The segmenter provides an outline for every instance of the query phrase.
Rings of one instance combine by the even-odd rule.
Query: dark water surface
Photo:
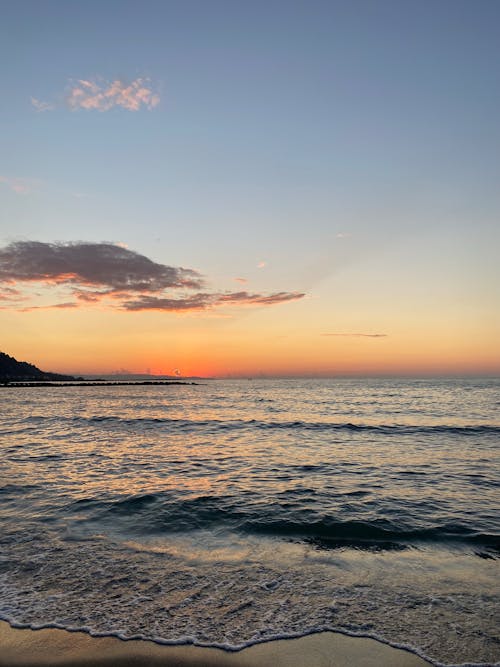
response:
[[[0,616],[18,624],[49,625],[174,642],[191,642],[235,648],[269,638],[296,635],[327,628],[378,637],[393,644],[408,646],[438,664],[493,663],[500,660],[499,619],[500,540],[499,503],[500,382],[494,379],[404,380],[338,380],[210,381],[198,386],[61,387],[2,389],[0,416]]]

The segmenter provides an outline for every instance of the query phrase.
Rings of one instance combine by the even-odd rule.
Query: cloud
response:
[[[0,176],[0,182],[6,185],[9,189],[18,194],[27,194],[33,190],[35,186],[35,181],[33,181],[26,179],[8,177],[4,176]]]
[[[44,102],[33,97],[31,97],[31,102],[32,106],[36,109],[37,112],[43,112],[50,111],[55,109],[54,105],[50,103]]]
[[[236,277],[235,276],[234,281],[244,284],[245,284],[249,281],[248,280],[242,277]]]
[[[112,80],[106,80],[100,77],[88,79],[69,79],[64,96],[66,105],[71,111],[84,110],[95,110],[101,112],[108,111],[114,108],[120,108],[134,112],[144,109],[150,111],[157,107],[160,103],[160,96],[157,88],[149,77],[139,77],[129,82],[118,79]],[[31,104],[37,112],[53,111],[58,107],[62,96],[58,96],[59,102],[46,102],[31,96]]]
[[[66,104],[72,110],[84,109],[88,110],[107,111],[115,107],[120,107],[130,111],[138,111],[142,108],[152,111],[160,102],[160,96],[151,86],[150,78],[137,78],[130,83],[126,83],[118,79],[110,82],[98,79],[71,81],[66,97]]]
[[[321,336],[332,337],[356,337],[377,338],[383,338],[388,336],[388,334],[376,333],[322,333]]]
[[[174,298],[151,296],[144,296],[139,298],[135,298],[128,301],[124,301],[120,306],[124,309],[130,311],[157,310],[169,312],[176,312],[198,310],[205,309],[214,304],[210,297],[213,295],[201,293],[178,298]]]
[[[306,294],[297,292],[280,292],[269,295],[254,294],[250,294],[247,292],[239,292],[237,293],[232,293],[219,295],[218,303],[236,303],[248,305],[272,305],[303,298]]]
[[[170,312],[194,311],[226,306],[269,306],[304,298],[304,293],[283,291],[270,294],[250,293],[245,291],[235,292],[217,292],[199,291],[205,287],[205,280],[197,270],[161,264],[127,248],[124,244],[75,242],[71,243],[47,243],[31,241],[19,241],[0,248],[0,287],[5,300],[22,296],[19,285],[30,286],[36,283],[61,293],[60,302],[50,306],[28,305],[25,310],[40,308],[71,308],[84,305],[91,306],[104,302],[111,307],[129,311],[156,310]]]
[[[125,301],[121,306],[126,310],[134,311],[145,310],[176,311],[187,311],[204,310],[215,306],[230,305],[273,305],[303,298],[305,294],[296,292],[289,293],[282,292],[269,295],[251,294],[243,292],[235,293],[199,293],[181,298],[164,298],[152,296],[146,296],[129,301]]]
[[[47,243],[27,241],[13,243],[0,250],[0,281],[39,282],[58,284],[64,283],[104,289],[105,293],[130,291],[155,292],[168,288],[197,288],[203,285],[202,276],[194,270],[167,266],[156,263],[146,257],[121,246],[109,243]]]
[[[257,268],[262,269],[260,268],[265,268],[267,266],[267,262],[263,261],[261,261],[257,264]]]
[[[336,238],[341,239],[351,238],[349,237],[353,236],[349,233],[343,232],[341,232],[336,234]]]
[[[7,286],[3,286],[0,290],[0,301],[19,301],[22,297],[22,293],[17,289]]]
[[[47,305],[43,305],[37,306],[35,305],[22,308],[20,312],[30,312],[35,310],[58,309],[70,309],[78,307],[78,303],[74,302],[62,302],[64,303],[59,303]]]

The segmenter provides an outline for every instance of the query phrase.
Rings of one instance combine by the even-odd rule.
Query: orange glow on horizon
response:
[[[174,375],[177,368],[181,376],[223,377],[377,375],[500,375],[500,354],[496,322],[473,313],[467,319],[458,311],[432,311],[426,319],[410,305],[403,304],[386,312],[365,306],[353,308],[337,323],[335,317],[325,316],[321,301],[312,299],[271,308],[264,308],[233,316],[229,309],[227,318],[209,314],[179,316],[156,313],[131,313],[74,309],[38,310],[26,313],[3,310],[2,350],[20,360],[33,363],[44,370],[72,374],[111,374],[124,369],[130,373]]]
[[[32,350],[16,350],[16,358],[33,362],[44,370],[75,374],[107,374],[122,372],[185,377],[301,377],[316,377],[379,375],[500,375],[500,360],[494,349],[482,349],[481,353],[467,354],[458,346],[454,349],[416,349],[379,340],[354,344],[350,341],[328,347],[312,339],[309,344],[293,342],[281,348],[275,344],[250,347],[223,346],[219,344],[209,345],[202,352],[185,345],[169,354],[155,349],[137,351],[128,347],[104,351],[97,355],[88,355],[84,358],[69,354],[57,346],[41,355],[34,356]]]

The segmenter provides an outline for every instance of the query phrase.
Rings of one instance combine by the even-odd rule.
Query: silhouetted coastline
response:
[[[111,381],[80,381],[77,379],[71,382],[48,382],[44,381],[22,382],[15,381],[11,382],[0,379],[0,387],[18,388],[35,387],[64,387],[87,386],[141,386],[145,385],[150,386],[154,385],[158,386],[175,385],[196,385],[199,384],[195,382],[173,381],[119,381],[115,382]]]
[[[27,362],[19,361],[5,353],[0,352],[0,387],[57,387],[80,386],[101,386],[158,385],[162,386],[169,385],[195,385],[197,382],[188,382],[180,379],[134,380],[114,380],[95,378],[87,380],[82,377],[46,372]]]
[[[30,363],[17,360],[4,352],[0,352],[0,383],[6,383],[24,381],[40,381],[67,382],[82,381],[84,378],[55,373],[42,371],[37,367]]]

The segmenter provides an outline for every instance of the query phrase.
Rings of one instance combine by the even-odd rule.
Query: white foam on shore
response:
[[[52,539],[49,534],[12,539],[0,578],[0,618],[17,628],[42,629],[55,628],[100,637],[113,636],[123,640],[139,639],[167,645],[191,645],[235,651],[267,641],[295,638],[326,631],[374,639],[393,647],[409,651],[437,666],[500,666],[494,653],[495,573],[498,563],[457,553],[408,551],[386,554],[351,551],[322,551],[305,545],[253,539],[242,549],[216,552],[216,541],[210,543],[209,559],[202,559],[207,546],[202,539],[196,550],[184,536],[177,545],[172,543],[145,545],[114,541],[104,536],[83,541]],[[434,585],[447,577],[447,591]]]
[[[403,553],[386,556],[362,553],[328,554],[291,544],[291,559],[285,560],[286,551],[275,550],[275,562],[250,561],[184,561],[178,553],[134,551],[128,546],[101,540],[76,543],[63,541],[40,553],[37,540],[23,542],[16,561],[16,545],[12,543],[9,552],[11,567],[0,575],[0,617],[14,626],[34,629],[51,628],[85,632],[96,637],[115,636],[121,639],[141,639],[163,644],[191,644],[234,651],[265,641],[298,637],[328,630],[352,636],[372,638],[394,647],[409,650],[436,665],[492,665],[494,647],[487,648],[488,635],[493,638],[494,598],[488,599],[488,586],[493,584],[484,574],[498,564],[478,559],[473,563],[475,579],[470,594],[462,586],[464,568],[471,566],[466,556],[445,554],[431,558],[427,564],[421,553]],[[438,566],[446,569],[451,588],[437,594],[432,579]],[[453,626],[461,622],[460,632],[453,636]],[[485,634],[477,639],[478,627]],[[453,580],[454,569],[461,576]]]
[[[281,640],[296,639],[325,632],[333,632],[356,638],[366,638],[373,639],[393,648],[407,651],[425,660],[436,667],[500,667],[500,662],[474,662],[444,663],[432,659],[416,647],[405,643],[392,642],[374,633],[364,633],[350,632],[342,628],[331,627],[327,626],[309,629],[299,633],[280,633],[268,636],[264,639],[254,639],[237,644],[201,642],[192,637],[185,636],[173,639],[138,634],[130,635],[120,632],[97,632],[88,627],[80,627],[66,626],[55,623],[31,624],[21,623],[0,614],[0,620],[5,621],[14,629],[31,630],[57,629],[69,632],[81,632],[95,638],[112,637],[125,641],[145,641],[167,646],[180,646],[191,645],[203,648],[216,648],[231,652],[238,652],[254,645]]]

